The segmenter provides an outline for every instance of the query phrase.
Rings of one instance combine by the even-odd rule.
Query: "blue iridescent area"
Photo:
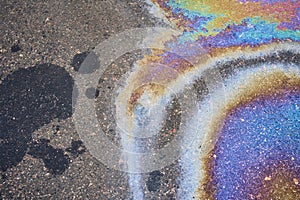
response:
[[[299,32],[295,31],[287,30],[280,31],[276,28],[277,24],[275,23],[269,23],[265,21],[258,18],[252,19],[247,18],[242,25],[232,25],[230,29],[231,31],[225,31],[221,32],[218,36],[212,37],[213,36],[208,37],[207,41],[203,42],[203,47],[226,47],[249,44],[250,45],[258,45],[268,43],[276,39],[281,39],[283,40],[288,38],[295,41],[299,41]]]
[[[300,91],[285,91],[283,94],[258,98],[249,103],[240,106],[231,111],[228,115],[225,121],[214,150],[215,158],[212,164],[212,172],[213,184],[215,188],[214,199],[249,199],[249,194],[259,190],[261,186],[261,180],[264,180],[266,174],[264,173],[265,169],[270,169],[274,163],[283,161],[289,163],[286,168],[298,177],[293,177],[300,180]]]
[[[254,45],[252,46],[268,43],[277,39],[283,40],[288,39],[295,41],[299,41],[299,30],[294,31],[292,30],[278,30],[277,28],[278,24],[274,23],[270,23],[260,19],[259,17],[253,19],[249,18],[245,19],[243,24],[237,25],[233,25],[229,26],[227,30],[222,31],[216,36],[200,36],[198,39],[199,44],[204,48],[208,48],[226,47],[242,45],[242,46],[249,45]],[[179,43],[188,42],[193,34],[196,34],[196,32],[184,32],[180,39]],[[296,21],[300,19],[295,19],[295,21],[288,23],[284,23],[280,26],[285,27],[290,26],[290,23],[296,23]]]

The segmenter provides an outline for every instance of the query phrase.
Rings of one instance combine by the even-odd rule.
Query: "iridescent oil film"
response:
[[[129,76],[123,89],[116,101],[121,126],[136,137],[143,131],[151,133],[158,132],[166,115],[164,108],[178,95],[184,93],[188,88],[197,94],[193,101],[193,107],[185,114],[183,125],[179,131],[183,136],[181,146],[190,148],[180,148],[178,186],[177,199],[300,199],[300,74],[299,70],[300,30],[300,1],[290,0],[286,1],[278,0],[171,0],[165,1],[153,0],[151,12],[167,21],[168,25],[181,32],[175,36],[166,32],[158,38],[153,38],[153,43],[163,44],[164,50],[154,49],[137,62],[134,70]],[[140,174],[131,174],[129,180],[134,199],[144,199]],[[133,139],[123,137],[123,145],[128,146],[133,150],[139,151],[142,145]],[[133,158],[129,158],[134,165],[143,165]],[[203,83],[205,90],[199,89],[199,82]]]

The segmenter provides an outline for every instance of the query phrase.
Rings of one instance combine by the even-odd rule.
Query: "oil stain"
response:
[[[62,67],[55,65],[46,63],[25,69],[20,69],[7,76],[2,82],[0,86],[0,144],[0,163],[1,171],[5,171],[21,162],[24,157],[27,153],[36,158],[42,159],[50,173],[55,174],[62,174],[68,168],[70,160],[69,155],[64,152],[70,150],[72,155],[77,155],[83,153],[85,149],[79,141],[73,141],[72,146],[66,150],[52,147],[47,139],[43,139],[34,142],[32,139],[32,132],[49,123],[54,119],[62,120],[71,117],[72,113],[72,91],[74,82],[71,76]]]

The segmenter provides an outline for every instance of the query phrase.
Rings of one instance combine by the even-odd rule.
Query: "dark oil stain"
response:
[[[86,96],[90,99],[94,99],[98,97],[99,95],[99,90],[95,88],[91,87],[89,88],[87,88],[86,92]]]
[[[42,64],[31,68],[18,70],[7,76],[2,82],[0,86],[0,151],[0,163],[1,171],[5,171],[21,162],[26,153],[43,160],[48,170],[54,174],[60,174],[68,168],[69,162],[68,156],[63,149],[57,149],[51,146],[47,140],[43,139],[37,142],[32,142],[32,132],[49,123],[54,119],[59,120],[69,118],[72,114],[72,91],[74,82],[70,75],[60,66],[49,64]],[[76,151],[76,146],[72,148]],[[78,154],[83,153],[80,150]]]
[[[156,191],[160,188],[161,184],[161,179],[163,175],[161,172],[156,170],[156,171],[151,172],[148,179],[146,183],[148,190],[152,192]]]
[[[20,46],[18,45],[20,44],[14,44],[11,48],[11,52],[18,52],[18,51],[22,50]]]
[[[86,51],[86,52],[79,53],[74,56],[72,61],[71,66],[75,69],[73,70],[77,71],[79,70],[81,65],[88,55],[90,53]]]
[[[66,151],[69,152],[74,156],[78,156],[78,155],[83,153],[87,150],[86,149],[84,146],[82,141],[72,141],[71,146],[72,147],[67,148]]]
[[[64,151],[61,149],[56,149],[49,145],[50,140],[44,139],[42,139],[37,142],[32,142],[29,148],[28,154],[36,158],[42,159],[45,165],[45,166],[49,171],[51,173],[56,175],[61,174],[68,168],[69,164],[69,157],[65,156]]]
[[[76,71],[82,74],[89,74],[94,72],[100,67],[100,63],[98,57],[93,51],[89,52],[90,51],[84,51],[86,52],[79,53],[74,56],[72,60],[71,65],[74,69]]]

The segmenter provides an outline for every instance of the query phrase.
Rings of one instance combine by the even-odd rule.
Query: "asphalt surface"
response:
[[[159,22],[148,14],[145,4],[139,1],[129,0],[88,1],[70,0],[60,1],[0,0],[0,68],[0,143],[0,164],[1,168],[0,199],[130,199],[127,177],[125,173],[108,168],[94,158],[87,150],[75,129],[72,119],[72,91],[74,83],[74,77],[87,54],[98,44],[109,37],[126,29],[153,26]],[[171,182],[173,172],[167,168],[170,172],[155,171],[149,174],[145,174],[145,185],[148,199],[166,198],[173,199],[175,186]],[[91,98],[101,96],[101,92],[93,88],[88,92]],[[118,63],[128,65],[135,60],[124,56]],[[100,100],[99,113],[103,111]]]

